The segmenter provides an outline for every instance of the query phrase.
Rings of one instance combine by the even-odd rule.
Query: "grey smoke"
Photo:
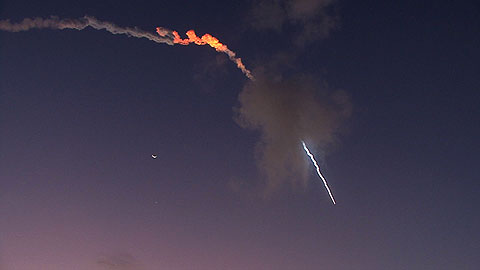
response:
[[[57,17],[53,16],[49,18],[26,18],[17,23],[11,23],[10,20],[0,20],[0,30],[14,32],[27,31],[33,29],[44,29],[44,28],[61,30],[66,29],[84,30],[87,27],[91,27],[97,30],[105,30],[113,34],[121,34],[138,38],[144,38],[158,43],[162,43],[170,45],[173,45],[173,37],[170,30],[162,28],[163,32],[163,36],[136,28],[137,27],[120,27],[110,22],[102,21],[90,16],[85,16],[78,19],[60,19]]]
[[[325,84],[311,76],[301,74],[285,77],[275,73],[268,72],[263,68],[254,69],[256,81],[247,83],[239,95],[239,105],[236,109],[236,120],[242,127],[259,131],[261,136],[256,149],[257,164],[266,181],[266,192],[272,191],[285,184],[294,185],[299,184],[304,186],[311,171],[310,164],[302,149],[301,140],[305,141],[311,150],[320,150],[324,151],[336,143],[342,122],[351,114],[351,107],[348,95],[342,91],[329,89]]]

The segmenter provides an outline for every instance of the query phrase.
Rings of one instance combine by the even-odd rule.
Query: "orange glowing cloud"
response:
[[[190,43],[194,43],[197,45],[208,45],[215,49],[216,51],[226,53],[229,57],[237,66],[250,80],[254,80],[254,78],[249,70],[245,66],[242,62],[241,58],[237,58],[235,53],[229,49],[226,45],[222,44],[218,39],[209,34],[205,34],[201,37],[197,36],[194,30],[190,30],[186,32],[188,38],[184,39],[181,38],[177,31],[172,31],[173,37],[174,37],[173,44],[189,45]],[[165,36],[164,29],[158,27],[157,32],[161,37]]]

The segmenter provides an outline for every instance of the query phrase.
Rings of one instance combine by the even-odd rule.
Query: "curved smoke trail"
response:
[[[110,22],[102,21],[90,16],[86,16],[78,19],[61,19],[55,16],[48,18],[26,18],[17,23],[11,23],[10,20],[0,20],[0,30],[14,32],[27,31],[33,29],[56,29],[60,30],[67,29],[84,30],[87,26],[97,30],[105,30],[113,34],[121,34],[138,38],[145,38],[154,42],[172,45],[176,44],[187,45],[192,42],[198,45],[209,45],[218,51],[225,53],[250,80],[254,79],[250,72],[236,55],[235,52],[231,51],[227,46],[219,42],[219,40],[209,34],[205,34],[200,38],[196,36],[193,30],[187,31],[188,39],[181,39],[177,32],[161,27],[156,28],[157,34],[142,30],[136,27],[120,27]]]

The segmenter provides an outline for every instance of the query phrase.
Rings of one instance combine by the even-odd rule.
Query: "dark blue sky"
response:
[[[299,47],[293,44],[297,29],[286,26],[280,31],[256,31],[248,25],[254,1],[157,1],[152,3],[128,1],[34,1],[1,1],[0,18],[18,21],[25,17],[48,17],[77,18],[87,14],[123,26],[134,26],[154,32],[157,25],[184,32],[190,28],[219,37],[253,70],[278,53],[295,55],[286,72],[308,74],[327,83],[331,89],[342,89],[350,96],[354,111],[344,123],[336,144],[325,153],[322,149],[311,149],[321,158],[320,163],[339,204],[333,206],[312,168],[306,187],[286,186],[266,201],[248,192],[232,190],[232,183],[250,186],[262,181],[254,155],[259,132],[243,129],[233,120],[235,105],[248,79],[227,59],[210,48],[194,46],[171,46],[94,30],[35,30],[17,33],[0,32],[0,270],[59,269],[305,269],[479,269],[480,185],[477,169],[480,131],[479,122],[480,6],[473,1],[419,3],[415,1],[337,1],[331,11],[338,16],[337,28],[327,36]],[[129,262],[113,268],[97,261]],[[149,155],[157,153],[155,161]]]

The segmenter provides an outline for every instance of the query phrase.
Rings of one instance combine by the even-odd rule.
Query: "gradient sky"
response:
[[[81,31],[36,30],[18,33],[0,32],[0,270],[172,269],[287,270],[480,269],[480,180],[478,175],[480,82],[479,70],[480,50],[480,7],[476,1],[337,1],[334,10],[338,18],[337,28],[326,38],[314,41],[299,49],[292,45],[293,30],[258,32],[248,27],[248,15],[254,3],[250,1],[43,1],[5,0],[0,3],[0,19],[20,20],[26,17],[58,15],[63,18],[77,18],[87,14],[123,26],[134,26],[154,32],[156,25],[184,32],[191,28],[217,36],[242,58],[247,67],[252,69],[277,52],[298,51],[293,71],[318,76],[334,89],[342,89],[350,95],[353,109],[336,146],[328,152],[312,149],[321,158],[320,163],[338,203],[332,205],[312,166],[308,184],[303,188],[286,187],[267,200],[232,189],[231,182],[253,184],[261,178],[253,155],[259,132],[242,129],[233,119],[237,98],[247,80],[233,64],[210,48],[194,46],[171,46],[90,29]]]

